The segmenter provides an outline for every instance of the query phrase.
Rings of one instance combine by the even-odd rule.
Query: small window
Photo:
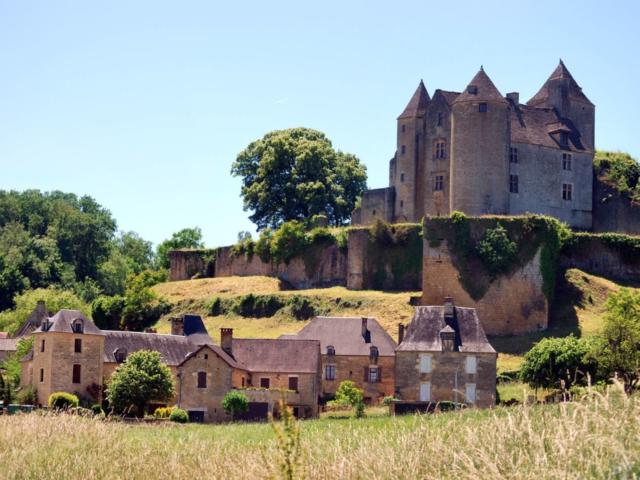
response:
[[[207,360],[208,359],[208,355],[206,352],[204,355],[204,359]]]
[[[438,112],[437,117],[437,126],[439,126],[439,127],[443,125],[443,120],[444,116],[442,112]]]
[[[406,130],[406,125],[404,124],[402,124],[401,129],[402,132],[404,133]]]
[[[404,182],[404,173],[402,172],[400,176],[400,179],[401,183]]]
[[[514,147],[513,147],[511,148],[510,149],[510,162],[513,163],[518,163],[518,149]]]
[[[376,211],[374,208],[372,211],[372,215],[375,216],[376,215]]]
[[[407,146],[403,145],[401,147],[401,153],[403,156],[406,152],[406,147]]]
[[[42,367],[40,370],[40,383],[43,383],[44,381],[44,370]]]
[[[241,379],[241,385],[244,389],[245,385],[245,379],[244,375]]]
[[[431,355],[424,354],[420,354],[420,373],[430,373],[432,369],[432,361],[431,363],[432,358]]]
[[[483,112],[481,113],[487,112],[487,103],[483,103],[485,102],[479,104],[479,112]]]
[[[566,201],[571,201],[572,199],[572,184],[565,183],[562,187],[562,199]]]
[[[206,372],[200,371],[202,372],[198,372],[197,377],[197,388],[207,388],[207,376]]]
[[[562,169],[567,171],[571,171],[572,169],[572,154],[567,153],[563,153],[562,156]]]
[[[369,367],[368,370],[368,382],[371,383],[378,383],[379,381],[379,368],[377,367]]]
[[[420,385],[420,401],[423,402],[427,402],[431,401],[431,386],[430,382],[422,382]]]
[[[476,384],[474,383],[469,383],[465,385],[465,390],[466,402],[468,403],[472,403],[472,404],[476,402]]]
[[[72,378],[72,382],[73,384],[77,384],[81,383],[81,365],[77,364],[73,364]]]
[[[513,193],[519,193],[518,175],[510,175],[510,192]]]
[[[470,94],[475,95],[478,93],[478,90],[476,85],[469,85],[467,88],[467,92]]]
[[[444,188],[444,176],[442,175],[436,175],[434,181],[434,191],[442,191]]]
[[[41,346],[40,350],[41,352],[45,352],[45,341],[43,338],[41,341]]]
[[[118,363],[122,363],[126,360],[127,354],[127,350],[123,348],[119,348],[114,351],[114,357],[116,362]]]
[[[336,366],[334,365],[326,365],[325,368],[325,379],[328,380],[335,380],[336,376]]]
[[[74,352],[77,353],[81,353],[82,351],[82,340],[80,339],[75,339],[74,342]]]
[[[334,356],[335,354],[335,349],[333,345],[328,345],[326,349],[326,354],[329,356]]]
[[[260,379],[260,387],[262,388],[266,388],[266,389],[270,388],[270,379],[268,378],[264,378],[264,377]]]
[[[446,158],[446,142],[443,140],[439,140],[435,142],[434,147],[434,155],[435,159],[442,159]]]
[[[75,333],[79,334],[83,333],[83,323],[82,319],[74,319],[72,323],[72,331]]]
[[[466,373],[469,374],[476,374],[477,372],[477,358],[474,356],[467,356],[466,359]]]
[[[400,202],[400,208],[402,209],[404,205],[404,201],[402,199]]]
[[[298,378],[297,376],[293,376],[288,378],[288,389],[293,391],[298,392]]]
[[[568,145],[568,133],[564,132],[560,132],[560,140],[559,140],[561,145],[566,146]]]

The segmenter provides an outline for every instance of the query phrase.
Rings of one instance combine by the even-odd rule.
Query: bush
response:
[[[23,405],[37,405],[37,391],[33,387],[29,386],[24,388],[18,393],[17,398],[19,403]]]
[[[225,411],[226,412],[234,417],[238,414],[247,412],[249,407],[249,403],[248,398],[244,393],[238,391],[230,390],[224,397],[222,402],[222,406]]]
[[[64,410],[72,408],[77,408],[79,405],[79,400],[77,396],[66,392],[54,392],[49,396],[48,403],[49,407],[53,409],[60,410]]]
[[[508,272],[510,268],[514,263],[518,249],[516,243],[510,240],[506,230],[499,222],[495,228],[486,230],[484,237],[478,244],[478,254],[491,276],[494,277],[501,273]]]
[[[97,327],[103,330],[118,330],[125,305],[125,298],[121,296],[115,296],[111,297],[107,296],[100,296],[92,302],[92,317]]]
[[[334,402],[328,402],[336,405],[343,404],[347,404],[353,407],[356,418],[360,418],[364,416],[364,412],[363,391],[355,386],[355,383],[351,381],[344,381],[340,383],[336,393]]]
[[[382,401],[382,405],[386,406],[390,406],[395,400],[398,400],[395,397],[391,396],[385,396]]]
[[[272,295],[260,295],[248,294],[241,297],[238,302],[234,307],[234,312],[241,316],[255,318],[270,317],[276,314],[284,305],[283,301],[279,297]]]
[[[101,405],[97,404],[93,404],[90,409],[94,415],[103,415],[104,413],[104,412]]]
[[[170,414],[169,419],[171,421],[177,423],[188,423],[189,420],[187,412],[185,410],[178,408],[174,408]]]
[[[299,295],[294,295],[288,300],[287,304],[290,310],[291,315],[298,320],[306,320],[311,318],[317,315],[316,307],[315,307],[310,299]]]
[[[301,254],[310,242],[305,232],[304,224],[296,221],[290,221],[282,224],[278,230],[274,232],[271,242],[270,254],[272,259],[277,262],[283,262],[288,263],[293,258]]]
[[[158,407],[154,412],[154,417],[160,419],[168,419],[176,408],[177,407]]]

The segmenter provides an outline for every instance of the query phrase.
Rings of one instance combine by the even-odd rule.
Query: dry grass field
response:
[[[328,479],[403,479],[407,478],[460,479],[574,479],[637,478],[640,473],[640,399],[618,394],[596,395],[577,403],[500,408],[402,417],[374,416],[363,419],[323,419],[300,422],[300,445],[299,464],[291,478]],[[105,479],[158,480],[188,478],[227,478],[242,479],[285,478],[278,465],[282,458],[282,449],[278,448],[273,429],[268,424],[198,425],[133,425],[67,416],[29,414],[0,418],[0,478],[8,480],[27,479]]]

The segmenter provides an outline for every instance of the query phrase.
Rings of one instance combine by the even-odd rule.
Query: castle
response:
[[[392,223],[420,221],[424,216],[443,216],[457,210],[473,216],[489,214],[508,215],[535,213],[553,216],[577,229],[593,229],[593,174],[595,106],[585,95],[561,60],[557,67],[538,92],[525,104],[520,103],[518,93],[501,94],[482,67],[462,93],[437,89],[431,98],[422,81],[397,121],[397,150],[389,165],[389,187],[367,191],[352,218],[352,224],[370,224],[379,219]]]

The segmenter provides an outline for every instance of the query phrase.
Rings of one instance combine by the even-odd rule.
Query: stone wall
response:
[[[342,381],[350,380],[354,382],[356,387],[363,390],[365,401],[368,403],[377,404],[384,396],[393,396],[395,387],[395,357],[379,357],[377,364],[381,372],[380,382],[374,383],[366,382],[364,376],[364,370],[370,366],[370,356],[357,356],[335,355],[329,356],[322,354],[322,397],[333,396]],[[335,365],[335,380],[327,380],[325,374],[325,365]]]
[[[601,179],[596,178],[594,182],[593,215],[593,230],[596,232],[625,232],[631,234],[640,234],[640,204],[634,203],[627,197],[619,192],[614,188],[606,183]]]
[[[195,276],[199,276],[206,277],[214,275],[215,250],[205,249],[182,249],[169,251],[170,267],[169,281],[188,280]]]
[[[251,372],[250,376],[252,387],[260,388],[262,378],[269,378],[269,389],[289,390],[289,377],[298,377],[298,394],[289,394],[286,401],[290,406],[303,408],[299,412],[299,416],[304,417],[316,417],[318,413],[319,373],[290,373],[290,374],[270,372]]]

